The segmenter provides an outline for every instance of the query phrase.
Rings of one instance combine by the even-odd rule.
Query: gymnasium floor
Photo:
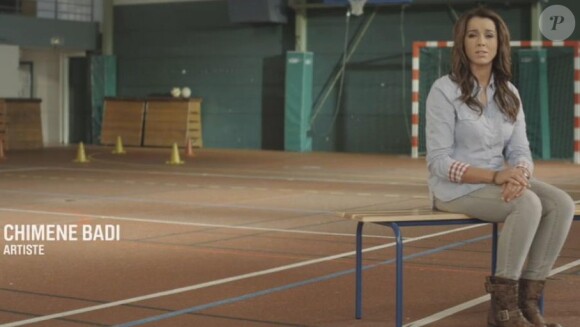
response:
[[[354,235],[356,224],[337,217],[336,212],[355,209],[392,209],[428,207],[425,161],[401,156],[324,153],[293,153],[260,151],[198,150],[193,157],[180,156],[187,162],[179,166],[167,165],[170,149],[126,148],[126,155],[113,155],[108,147],[86,147],[91,164],[72,163],[78,149],[74,147],[10,152],[0,163],[0,222],[3,227],[2,247],[20,244],[43,244],[44,255],[11,255],[4,252],[0,259],[0,324],[7,326],[259,326],[394,326],[393,240],[389,229],[374,225],[365,226],[364,246],[373,250],[365,253],[363,320],[354,320]],[[490,269],[490,226],[406,227],[405,314],[405,326],[484,327],[487,308],[483,282]],[[546,292],[546,315],[567,327],[580,326],[580,224],[574,224]],[[118,240],[100,241],[97,233],[90,234],[98,240],[83,241],[81,237],[49,241],[13,241],[13,229],[7,232],[6,225],[56,225],[95,231],[110,225],[120,232]],[[580,167],[566,162],[538,162],[536,175],[567,190],[576,200],[580,200]]]

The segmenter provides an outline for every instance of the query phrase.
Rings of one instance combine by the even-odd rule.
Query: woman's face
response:
[[[480,67],[485,66],[489,66],[491,67],[493,60],[497,54],[498,42],[496,27],[494,21],[488,18],[474,17],[468,21],[464,42],[464,49],[472,67],[476,66]]]

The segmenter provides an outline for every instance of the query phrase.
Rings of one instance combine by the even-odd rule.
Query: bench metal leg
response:
[[[355,299],[355,319],[361,319],[362,315],[362,232],[364,223],[360,221],[357,225],[356,240],[356,258],[355,277],[356,281]]]
[[[403,239],[398,224],[394,223],[389,223],[389,225],[393,230],[396,240],[396,292],[395,296],[396,304],[396,327],[402,327],[403,317]],[[362,221],[357,224],[356,241],[355,285],[355,319],[362,319],[362,232],[364,224]]]
[[[403,321],[404,304],[403,281],[404,262],[403,249],[404,244],[399,224],[393,222],[383,224],[390,226],[394,234],[396,242],[396,291],[395,298],[396,306],[395,310],[396,320],[396,327],[403,327]],[[355,277],[356,281],[355,308],[355,319],[362,319],[362,233],[364,222],[358,222],[356,234],[356,258]],[[493,223],[492,242],[492,251],[491,274],[495,275],[497,260],[497,252],[499,232],[498,229],[498,223]],[[543,311],[543,302],[541,302],[541,308]]]
[[[402,327],[403,323],[403,310],[404,312],[403,303],[403,273],[404,269],[403,264],[403,240],[399,226],[397,223],[391,223],[389,224],[393,231],[396,241],[396,327]]]

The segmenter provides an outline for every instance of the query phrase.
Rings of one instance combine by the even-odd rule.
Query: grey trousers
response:
[[[454,200],[446,202],[435,199],[435,207],[442,211],[466,214],[490,222],[504,222],[498,243],[498,251],[496,276],[515,280],[522,278],[533,280],[543,280],[547,278],[563,246],[571,226],[575,209],[575,204],[569,195],[560,189],[536,179],[530,180],[531,188],[526,190],[520,197],[510,202],[504,202],[501,198],[502,190],[501,186],[490,185]]]

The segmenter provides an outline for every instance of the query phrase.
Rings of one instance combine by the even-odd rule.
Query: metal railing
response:
[[[12,14],[29,16],[43,18],[90,22],[99,20],[97,13],[102,5],[102,0],[0,0],[0,13],[5,14]]]

